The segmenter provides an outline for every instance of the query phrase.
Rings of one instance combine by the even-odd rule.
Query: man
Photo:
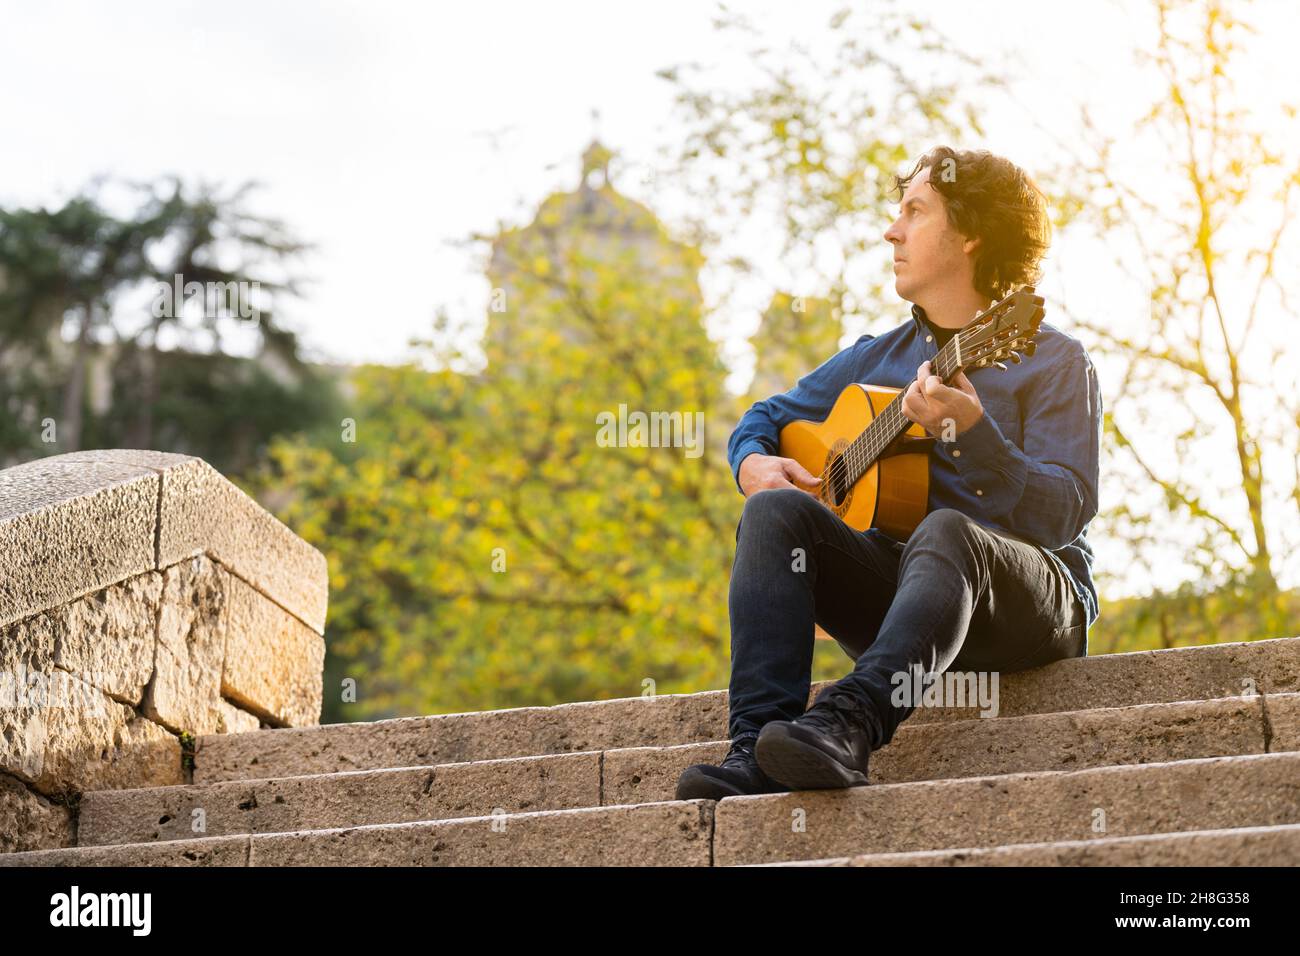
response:
[[[1018,670],[1087,654],[1087,631],[1099,614],[1086,528],[1096,513],[1102,407],[1094,365],[1078,340],[1042,321],[1033,357],[1019,364],[975,369],[943,384],[929,364],[956,331],[1019,285],[1037,283],[1050,236],[1045,199],[1033,180],[1011,162],[988,153],[938,147],[920,159],[907,177],[894,177],[901,196],[899,215],[883,236],[893,246],[896,292],[913,304],[909,321],[881,335],[864,335],[782,393],[752,405],[731,436],[727,454],[745,503],[738,527],[729,601],[732,634],[729,735],[733,744],[719,767],[700,763],[682,772],[677,799],[866,785],[869,752],[886,744],[915,707],[892,700],[897,685],[952,670]],[[854,381],[906,389],[903,414],[931,434],[928,513],[904,543],[874,528],[858,533],[813,496],[820,480],[791,459],[776,456],[781,427],[796,419],[824,421],[842,389]],[[806,712],[816,623],[856,661],[852,672],[826,689]]]

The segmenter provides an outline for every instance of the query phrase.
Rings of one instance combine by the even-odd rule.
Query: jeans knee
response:
[[[737,529],[736,537],[739,548],[742,537],[758,535],[765,537],[772,534],[795,541],[807,542],[812,525],[812,509],[824,509],[823,505],[806,492],[795,488],[762,489],[747,497]]]
[[[923,542],[930,546],[937,544],[953,544],[969,540],[978,527],[977,523],[967,515],[955,509],[941,508],[928,513],[917,526],[906,543],[904,551],[910,551]]]
[[[797,488],[774,488],[760,490],[747,497],[743,510],[743,515],[760,515],[769,516],[777,514],[789,514],[795,509],[809,505],[821,506],[811,495]]]

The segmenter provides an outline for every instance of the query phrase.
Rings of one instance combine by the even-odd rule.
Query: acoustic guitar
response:
[[[823,479],[814,495],[858,532],[874,526],[898,541],[906,541],[927,512],[930,450],[935,440],[920,425],[905,418],[902,411],[903,388],[854,383],[842,391],[824,422],[798,420],[785,425],[779,433],[779,455],[797,461],[812,474]],[[956,333],[932,361],[931,371],[947,383],[961,371],[990,366],[1006,370],[1002,357],[1016,363],[1033,354],[1044,300],[1026,285],[991,306]]]

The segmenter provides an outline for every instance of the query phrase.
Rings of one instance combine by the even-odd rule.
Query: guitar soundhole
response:
[[[848,442],[840,438],[831,449],[822,472],[823,484],[818,490],[820,498],[834,511],[841,516],[846,512],[852,497],[853,489],[845,464],[841,459],[841,454]]]
[[[832,474],[831,480],[828,484],[828,495],[829,499],[834,505],[839,506],[843,504],[850,490],[846,480],[846,476],[842,475],[838,468]]]

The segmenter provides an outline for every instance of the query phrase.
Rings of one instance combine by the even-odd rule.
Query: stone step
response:
[[[105,865],[733,865],[926,850],[994,847],[1242,827],[1267,827],[1300,823],[1300,752],[1288,752],[869,786],[836,790],[748,796],[719,801],[672,801],[343,828],[14,853],[0,856],[0,865],[100,866]]]
[[[1125,837],[1010,845],[997,847],[862,855],[830,859],[748,864],[757,867],[817,866],[1049,866],[1300,866],[1300,823],[1274,826],[1228,828]]]
[[[645,746],[667,746],[723,740],[727,735],[727,692],[713,691],[693,694],[663,695],[480,712],[200,736],[193,781],[199,783],[440,764]],[[1029,670],[997,675],[998,715],[1014,716],[1239,696],[1257,690],[1264,694],[1300,692],[1300,637],[1076,658]],[[907,724],[966,719],[979,715],[980,707],[963,708],[919,708]],[[809,702],[827,682],[812,687]]]
[[[439,765],[86,793],[81,801],[78,843],[88,846],[191,838],[196,821],[208,837],[444,819],[481,815],[672,801],[679,773],[693,763],[720,763],[730,743],[723,741],[665,747],[641,747]],[[1097,709],[1087,711],[900,725],[892,743],[873,754],[870,771],[872,784],[1166,761],[1300,749],[1300,693]]]
[[[1185,760],[1172,762],[1005,775],[744,797],[717,802],[714,826],[714,862],[718,866],[860,855],[1066,841],[1251,826],[1270,826],[1300,823],[1300,751]]]
[[[264,834],[227,836],[124,845],[74,848],[0,854],[0,866],[284,866],[291,865],[378,866],[557,866],[561,865],[710,866],[714,801],[696,800],[481,816],[446,820]]]

